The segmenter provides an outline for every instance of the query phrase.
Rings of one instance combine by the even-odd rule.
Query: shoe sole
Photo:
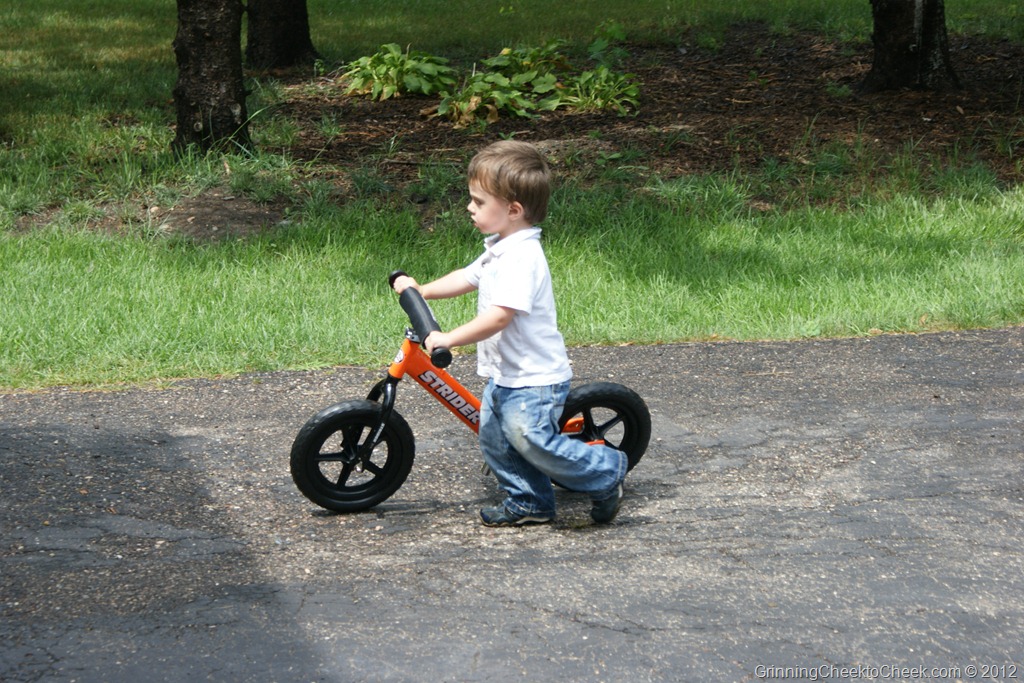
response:
[[[481,517],[483,525],[490,527],[509,527],[534,525],[550,523],[553,518],[545,518],[524,516],[513,521],[489,522]]]

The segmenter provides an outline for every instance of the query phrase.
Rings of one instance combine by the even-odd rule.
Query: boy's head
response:
[[[470,162],[467,175],[469,183],[475,183],[486,192],[509,202],[517,202],[523,207],[525,220],[533,224],[539,224],[545,218],[551,190],[551,172],[542,154],[532,144],[511,140],[504,140],[492,144],[477,153]]]

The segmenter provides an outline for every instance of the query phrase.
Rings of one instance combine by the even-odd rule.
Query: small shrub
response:
[[[436,113],[453,121],[457,127],[465,127],[477,123],[493,123],[499,120],[503,112],[525,118],[533,116],[536,110],[554,110],[560,102],[556,91],[557,79],[553,74],[539,75],[535,70],[509,77],[499,73],[476,72],[458,90],[452,93],[444,92]],[[539,98],[550,93],[549,97]]]
[[[632,75],[615,72],[603,65],[599,65],[594,70],[583,72],[569,84],[561,98],[561,104],[578,111],[612,110],[622,116],[638,108],[639,87]]]
[[[349,81],[345,94],[368,95],[371,99],[383,101],[404,93],[431,95],[456,84],[455,71],[447,65],[448,60],[422,52],[407,50],[403,52],[397,44],[392,43],[383,46],[376,54],[363,57],[350,63],[341,77]]]
[[[565,42],[557,41],[552,41],[541,47],[505,48],[496,56],[483,61],[484,67],[491,71],[501,73],[509,77],[530,72],[536,72],[539,76],[571,71],[572,65],[562,52]]]
[[[608,65],[624,57],[624,51],[615,47],[615,43],[624,39],[624,31],[614,23],[602,26],[595,41],[589,46],[589,54],[598,64],[594,70],[578,73],[563,52],[564,41],[551,41],[540,47],[505,48],[498,55],[488,58],[456,87],[455,70],[447,66],[447,60],[420,52],[402,51],[397,44],[384,45],[378,53],[352,62],[343,76],[349,83],[346,93],[368,95],[375,100],[384,100],[405,92],[427,95],[437,93],[441,99],[438,105],[425,109],[423,113],[447,118],[460,128],[476,125],[485,126],[507,116],[530,118],[539,112],[565,108],[581,111],[612,110],[623,116],[637,107],[639,89],[633,76],[616,72]]]

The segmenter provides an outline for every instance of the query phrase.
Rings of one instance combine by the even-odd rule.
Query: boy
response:
[[[417,288],[425,299],[449,298],[478,290],[477,317],[449,331],[431,333],[424,342],[428,350],[477,344],[478,374],[488,379],[482,398],[479,438],[484,458],[507,496],[501,505],[480,510],[483,523],[491,527],[549,523],[556,513],[552,478],[571,490],[588,493],[593,501],[591,516],[596,523],[609,523],[616,517],[622,500],[627,461],[625,454],[606,445],[589,445],[560,434],[557,423],[567,395],[572,374],[563,339],[558,329],[550,275],[536,225],[545,219],[550,191],[550,170],[543,156],[531,144],[509,140],[488,145],[471,160],[467,173],[471,200],[467,208],[475,227],[485,235],[483,254],[468,266],[423,285],[404,275],[393,283],[398,293],[411,286]]]

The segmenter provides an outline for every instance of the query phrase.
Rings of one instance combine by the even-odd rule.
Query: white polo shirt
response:
[[[470,284],[478,288],[478,314],[495,305],[513,309],[515,314],[509,325],[496,335],[477,344],[478,374],[492,379],[500,386],[511,388],[552,385],[569,380],[572,374],[563,338],[558,330],[555,305],[549,269],[540,241],[541,230],[535,227],[518,231],[503,240],[494,234],[484,240],[485,252],[464,270]]]

